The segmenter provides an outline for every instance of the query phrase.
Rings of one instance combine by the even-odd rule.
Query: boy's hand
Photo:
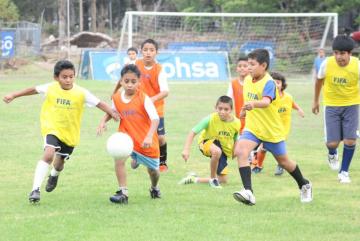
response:
[[[189,159],[189,151],[184,149],[182,153],[182,158],[183,158],[185,162]]]
[[[319,112],[319,106],[320,106],[319,102],[314,102],[312,107],[312,111],[314,114],[318,114]]]
[[[242,109],[250,111],[250,110],[254,109],[254,102],[246,102],[242,108]]]
[[[101,122],[97,128],[96,132],[97,134],[97,136],[99,136],[105,132],[107,128],[106,129],[106,124],[103,122]]]
[[[114,111],[113,110],[111,116],[114,120],[115,121],[119,121],[120,120],[120,116],[118,112]]]
[[[305,114],[304,116],[304,111],[301,109],[299,109],[298,112],[299,116],[303,118],[304,118]]]
[[[6,103],[10,103],[15,97],[11,94],[9,94],[3,97],[3,101]]]
[[[152,137],[146,136],[142,144],[142,148],[150,148],[152,144]]]

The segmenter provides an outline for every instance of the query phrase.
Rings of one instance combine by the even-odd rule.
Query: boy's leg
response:
[[[63,170],[66,156],[59,155],[57,154],[54,159],[53,166],[48,179],[46,187],[46,191],[49,192],[53,191],[56,188],[57,184],[59,175],[62,170]]]
[[[325,121],[324,119],[325,127],[325,136],[326,146],[328,150],[328,163],[331,169],[336,171],[339,170],[339,165],[337,149],[340,142],[343,138],[342,133],[342,125],[341,127],[342,117],[341,116],[343,111],[343,107],[332,107],[326,106],[325,108],[324,115]]]
[[[128,192],[127,185],[126,172],[125,163],[126,159],[124,160],[118,159],[120,160],[115,160],[115,164],[114,167],[118,183],[119,187],[119,189],[114,195],[109,198],[111,202],[116,203],[127,204],[128,202]]]
[[[157,131],[158,136],[159,140],[160,156],[160,168],[159,166],[160,172],[164,172],[168,170],[167,161],[167,145],[165,135],[165,128],[164,117],[161,117]]]
[[[159,170],[150,168],[149,167],[147,168],[151,182],[150,194],[151,198],[155,199],[160,198],[161,198],[161,194],[160,190],[158,186],[158,182],[159,180],[160,174]]]

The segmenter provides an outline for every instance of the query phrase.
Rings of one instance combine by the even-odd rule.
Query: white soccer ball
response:
[[[113,134],[108,138],[106,147],[108,152],[111,157],[118,159],[125,159],[130,155],[133,150],[133,142],[130,136],[125,133],[121,132],[118,132]]]

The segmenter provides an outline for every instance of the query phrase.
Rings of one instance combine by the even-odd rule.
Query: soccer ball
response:
[[[133,142],[130,136],[125,133],[121,132],[117,132],[113,134],[108,138],[106,147],[108,152],[111,157],[118,159],[125,159],[130,155],[133,150]]]

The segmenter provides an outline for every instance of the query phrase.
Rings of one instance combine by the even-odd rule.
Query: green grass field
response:
[[[128,168],[129,205],[121,206],[110,203],[108,199],[117,188],[112,159],[105,152],[106,138],[117,129],[116,123],[109,123],[107,133],[100,137],[95,136],[96,128],[103,113],[95,108],[87,108],[84,114],[80,144],[75,150],[60,177],[57,189],[51,193],[46,193],[42,188],[40,205],[33,205],[28,203],[28,194],[31,190],[34,170],[37,162],[42,156],[42,141],[39,125],[39,116],[42,100],[40,95],[20,98],[8,105],[0,103],[0,233],[0,240],[152,240],[156,241],[191,240],[259,240],[263,241],[312,240],[320,241],[331,240],[360,240],[360,178],[359,147],[355,154],[351,168],[352,183],[348,185],[338,184],[336,172],[331,171],[326,162],[326,151],[323,142],[322,115],[316,116],[310,113],[313,88],[310,80],[297,81],[293,78],[289,82],[288,90],[304,110],[306,116],[303,120],[294,113],[292,132],[288,142],[289,156],[298,162],[305,176],[312,181],[314,189],[314,201],[308,205],[300,203],[298,186],[288,174],[278,177],[273,176],[276,161],[268,154],[263,172],[253,177],[253,183],[257,204],[251,208],[233,200],[232,193],[242,188],[235,161],[230,163],[229,183],[222,189],[215,190],[204,184],[180,186],[176,183],[190,170],[205,176],[209,174],[209,160],[201,155],[194,142],[189,162],[185,164],[180,155],[188,131],[203,117],[211,112],[218,96],[226,93],[227,83],[170,83],[171,93],[167,101],[166,124],[170,171],[161,175],[160,183],[162,200],[151,200],[148,191],[150,183],[144,166],[134,171]],[[0,76],[0,98],[9,92],[51,81],[52,73],[41,70],[32,65],[15,72]],[[109,102],[114,83],[78,80],[78,83]]]

